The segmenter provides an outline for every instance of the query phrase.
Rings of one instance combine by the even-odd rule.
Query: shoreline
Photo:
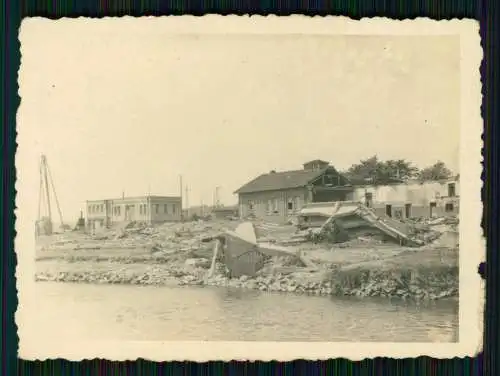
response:
[[[217,259],[216,268],[212,277],[208,278],[214,252],[215,236],[238,226],[238,222],[226,221],[211,221],[207,222],[168,223],[150,227],[139,226],[118,230],[105,230],[100,236],[74,232],[38,238],[35,261],[35,280],[100,284],[224,286],[243,289],[296,294],[395,298],[403,300],[435,300],[458,297],[459,277],[459,255],[458,244],[443,242],[430,244],[424,247],[410,248],[372,238],[361,237],[339,244],[304,242],[290,246],[296,253],[292,256],[268,257],[256,275],[251,277],[229,278],[222,259]],[[288,241],[296,234],[296,227],[288,225],[269,225],[259,224],[257,234],[259,239],[273,239],[278,244]]]
[[[385,260],[322,269],[318,271],[309,271],[305,268],[295,268],[291,266],[276,267],[276,260],[271,261],[270,268],[265,268],[261,274],[255,277],[243,276],[239,278],[231,278],[219,273],[207,279],[208,265],[206,258],[188,259],[184,262],[162,259],[145,259],[140,262],[133,260],[124,263],[124,257],[113,258],[105,257],[100,260],[93,256],[82,261],[80,256],[73,260],[57,259],[53,258],[36,262],[37,271],[35,277],[36,281],[106,284],[175,286],[215,286],[274,292],[326,296],[384,297],[406,300],[435,300],[458,297],[459,278],[458,273],[458,266],[448,265],[432,266],[423,264],[397,268]],[[421,251],[416,254],[403,254],[393,258],[392,261],[410,256],[419,258],[425,251]],[[384,261],[386,267],[382,268],[379,261]],[[426,251],[436,253],[436,249]]]

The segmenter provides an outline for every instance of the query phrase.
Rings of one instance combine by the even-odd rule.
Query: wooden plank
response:
[[[215,270],[216,261],[219,251],[220,245],[220,241],[221,240],[217,239],[214,246],[213,255],[210,270],[209,268],[208,276],[209,278],[212,277]]]

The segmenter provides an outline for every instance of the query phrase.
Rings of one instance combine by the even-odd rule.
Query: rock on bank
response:
[[[335,250],[337,258],[330,263],[324,263],[320,269],[313,270],[293,265],[295,260],[284,258],[270,260],[256,277],[229,278],[225,275],[223,264],[218,264],[218,272],[213,278],[207,278],[209,263],[207,259],[199,258],[161,264],[140,262],[132,263],[114,262],[110,257],[101,262],[95,260],[72,262],[65,260],[51,260],[37,262],[36,280],[43,281],[153,285],[184,285],[215,286],[252,289],[263,291],[319,295],[337,295],[383,297],[398,297],[404,299],[438,299],[458,296],[459,279],[458,274],[458,249],[422,249],[411,251],[392,252],[386,257],[382,255],[376,260],[353,262],[345,261],[353,258],[354,249]]]

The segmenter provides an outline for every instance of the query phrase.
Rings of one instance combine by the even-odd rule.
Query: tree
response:
[[[411,178],[417,175],[418,169],[412,165],[412,163],[403,159],[383,161],[380,161],[376,155],[352,165],[344,174],[354,183],[371,182],[378,184],[384,184],[395,180]]]
[[[420,181],[434,181],[438,180],[447,179],[451,177],[452,173],[450,169],[448,169],[444,162],[438,161],[433,165],[425,168],[421,170],[418,177]]]
[[[418,175],[419,171],[417,167],[413,166],[411,162],[409,162],[404,159],[399,159],[397,160],[389,160],[385,162],[386,169],[387,169],[390,176],[402,179],[412,178]]]

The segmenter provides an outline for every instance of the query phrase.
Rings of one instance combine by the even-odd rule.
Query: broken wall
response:
[[[375,186],[373,185],[357,187],[347,195],[350,200],[366,203],[366,195],[371,194],[371,206],[379,216],[386,215],[387,205],[391,205],[391,216],[396,217],[401,216],[401,218],[414,217],[447,216],[453,216],[458,214],[459,210],[459,194],[460,190],[459,181],[447,181],[445,182],[424,182],[426,183],[413,182],[402,184],[396,184]],[[454,184],[454,196],[449,196],[450,191],[449,184]],[[410,203],[409,209],[405,206]]]

